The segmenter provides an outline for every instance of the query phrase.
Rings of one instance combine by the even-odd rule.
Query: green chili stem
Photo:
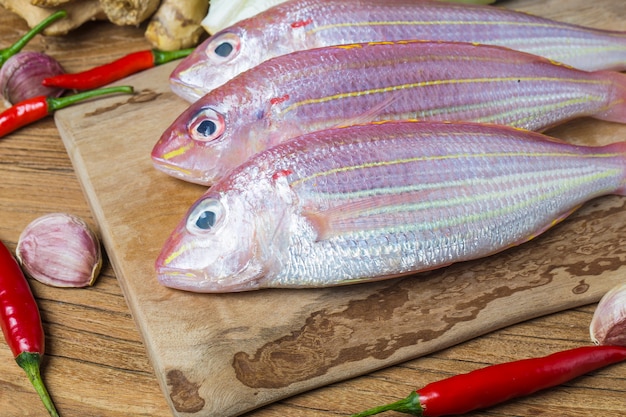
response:
[[[19,52],[30,40],[54,22],[59,19],[67,16],[67,12],[63,10],[60,10],[52,14],[35,26],[10,47],[0,51],[0,67],[12,56]]]
[[[37,353],[23,352],[15,358],[18,364],[26,373],[33,386],[41,399],[46,409],[49,413],[51,417],[60,417],[41,378],[40,369],[41,355]]]
[[[153,49],[152,52],[154,59],[154,66],[159,65],[181,58],[183,58],[189,55],[193,52],[195,48],[187,48],[189,49],[184,49],[173,51],[164,51],[156,49]]]
[[[48,109],[48,113],[50,113],[84,100],[94,97],[108,94],[119,93],[123,93],[132,94],[134,90],[132,86],[117,86],[113,87],[109,87],[91,90],[79,93],[73,95],[56,98],[47,98]]]
[[[394,411],[419,416],[423,416],[424,409],[422,407],[419,400],[419,394],[414,390],[409,396],[401,400],[386,405],[378,406],[356,414],[354,414],[350,417],[364,417],[388,411]]]

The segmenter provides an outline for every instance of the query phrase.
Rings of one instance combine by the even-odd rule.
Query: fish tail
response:
[[[606,110],[595,115],[594,117],[601,120],[620,123],[626,123],[626,74],[613,71],[598,71],[597,73],[601,78],[612,80],[612,87],[610,95],[610,99]]]

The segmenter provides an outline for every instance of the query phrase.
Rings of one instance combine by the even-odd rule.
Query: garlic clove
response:
[[[626,346],[626,282],[609,290],[602,298],[599,302],[594,313],[590,326],[590,333],[591,339],[594,343],[602,345],[615,345]]]
[[[64,71],[59,62],[47,55],[42,53],[29,51],[17,53],[9,58],[0,69],[0,93],[9,104],[15,104],[29,98],[40,96],[55,97],[62,96],[64,89],[53,87],[46,87],[42,85],[43,79],[53,76],[63,74]]]
[[[102,265],[102,255],[99,241],[96,235],[82,219],[74,215],[63,213],[54,213],[38,217],[24,229],[19,237],[16,249],[16,256],[20,262],[25,273],[42,283],[57,287],[84,287],[93,285]]]

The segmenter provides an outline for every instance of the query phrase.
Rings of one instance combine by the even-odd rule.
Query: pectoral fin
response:
[[[385,194],[344,202],[325,210],[315,209],[304,209],[302,214],[310,223],[316,231],[318,241],[325,240],[342,235],[350,235],[380,229],[396,228],[414,222],[419,216],[416,210],[412,208],[414,204],[424,200],[425,196],[432,191],[415,191],[399,194]]]
[[[371,107],[362,113],[347,120],[342,122],[335,127],[344,127],[349,126],[370,123],[379,120],[385,109],[389,106],[396,100],[396,96],[391,96],[382,101],[375,106]]]

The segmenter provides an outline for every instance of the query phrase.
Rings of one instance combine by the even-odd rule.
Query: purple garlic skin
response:
[[[61,96],[65,90],[60,88],[46,87],[42,85],[43,79],[53,76],[63,74],[64,71],[60,63],[53,58],[43,53],[28,51],[18,53],[10,57],[0,69],[0,93],[8,104],[12,105],[27,99],[38,96],[57,97]]]
[[[38,218],[29,224],[22,232],[19,238],[16,250],[16,255],[25,273],[41,283],[57,287],[84,287],[92,285],[100,271],[102,264],[102,255],[99,241],[96,235],[82,219],[74,215],[63,213],[52,213]]]
[[[592,319],[590,326],[590,337],[593,342],[600,345],[613,345],[626,346],[626,282],[609,290],[602,298],[599,302]]]

